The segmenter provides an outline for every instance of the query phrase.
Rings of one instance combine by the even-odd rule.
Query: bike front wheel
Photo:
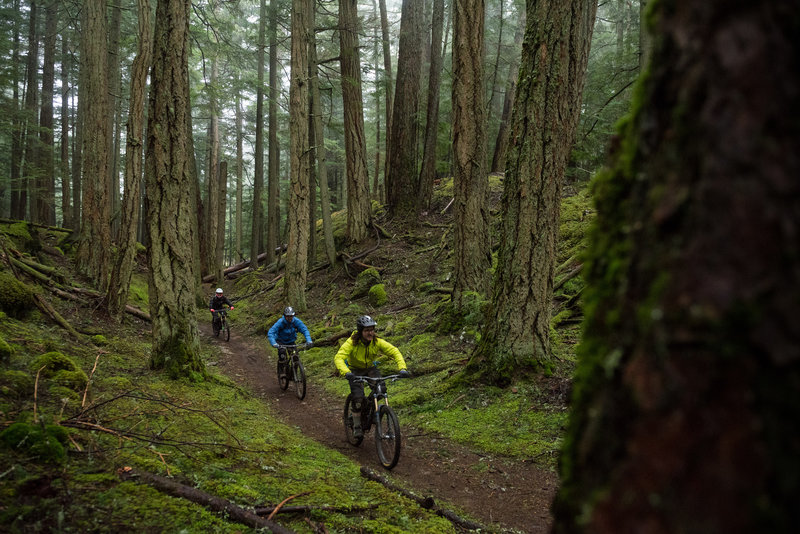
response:
[[[377,453],[380,461],[383,467],[388,470],[392,469],[397,463],[400,457],[401,443],[401,436],[398,418],[392,409],[387,405],[381,405],[379,411],[375,433],[375,441]]]
[[[347,442],[355,446],[360,445],[363,440],[363,434],[358,437],[355,436],[353,430],[353,416],[354,412],[352,410],[352,394],[346,398],[343,415],[343,420]],[[360,413],[356,413],[356,417],[360,417]]]
[[[294,361],[292,366],[293,378],[295,385],[295,392],[298,399],[303,400],[306,394],[306,376],[303,364],[298,360]]]
[[[224,320],[222,326],[224,334],[223,333],[225,342],[229,341],[230,337],[230,328],[227,322],[227,320]]]
[[[281,362],[279,359],[277,366],[277,370],[279,385],[281,389],[285,391],[288,387],[289,381],[288,370],[288,366],[286,362]]]

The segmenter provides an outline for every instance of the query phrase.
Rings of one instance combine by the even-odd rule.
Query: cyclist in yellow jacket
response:
[[[401,352],[393,345],[375,335],[376,321],[369,316],[364,315],[358,318],[356,323],[357,329],[343,344],[335,356],[334,362],[339,372],[347,378],[350,383],[350,388],[353,398],[352,409],[354,413],[354,426],[353,430],[356,437],[363,435],[359,415],[364,398],[364,388],[363,383],[355,383],[351,380],[356,376],[368,376],[374,378],[379,378],[381,374],[377,367],[376,360],[381,354],[391,356],[397,365],[400,375],[404,377],[410,376]]]

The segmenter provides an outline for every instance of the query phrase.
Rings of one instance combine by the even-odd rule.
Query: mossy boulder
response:
[[[104,346],[108,344],[108,341],[105,336],[101,335],[102,334],[98,334],[91,337],[91,339],[92,343],[96,346]]]
[[[385,289],[384,284],[377,284],[372,286],[369,290],[368,295],[368,300],[371,305],[376,306],[381,306],[387,303],[388,299]]]
[[[38,235],[32,234],[27,223],[22,222],[2,226],[2,233],[9,237],[14,244],[15,248],[19,250],[32,251],[37,251]]]
[[[13,354],[13,350],[11,346],[0,336],[0,362],[6,362],[10,360],[10,356]]]
[[[0,395],[8,398],[19,399],[24,398],[33,394],[34,380],[31,375],[22,371],[14,370],[5,370],[0,372]]]
[[[35,306],[34,301],[34,292],[26,285],[18,280],[10,272],[2,271],[0,274],[0,308],[11,317],[20,318],[27,316],[28,312]]]
[[[49,394],[53,397],[61,400],[71,405],[77,406],[81,400],[81,395],[73,389],[60,385],[54,385],[47,389]]]
[[[88,377],[81,369],[72,371],[66,370],[60,370],[53,374],[51,379],[54,384],[73,390],[84,389],[88,381]]]
[[[0,442],[9,449],[16,450],[41,461],[51,463],[62,463],[66,458],[66,451],[64,447],[68,439],[68,433],[65,428],[55,425],[36,425],[23,422],[16,422],[9,427],[0,434]]]
[[[76,371],[80,370],[79,366],[69,357],[58,351],[52,351],[40,355],[33,360],[29,365],[29,370],[35,374],[41,369],[41,376],[49,377],[62,370],[69,371]]]
[[[374,285],[382,284],[383,280],[379,272],[374,268],[369,268],[359,274],[356,279],[355,284],[349,298],[354,299],[366,296]]]

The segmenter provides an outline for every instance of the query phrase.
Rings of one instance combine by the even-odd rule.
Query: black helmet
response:
[[[366,327],[373,327],[377,325],[377,322],[368,315],[364,315],[357,319],[357,331],[360,332]]]
[[[296,314],[294,309],[290,306],[284,309],[284,311],[283,315],[286,316],[295,316]]]

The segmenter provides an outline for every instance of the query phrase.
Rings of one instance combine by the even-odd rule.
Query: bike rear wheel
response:
[[[352,407],[352,394],[346,398],[344,409],[343,420],[347,441],[353,445],[356,446],[360,445],[363,440],[363,435],[359,437],[356,437],[353,432],[353,423],[352,418],[353,414]]]
[[[306,394],[306,376],[303,364],[301,363],[299,359],[295,359],[292,365],[293,378],[295,385],[295,392],[298,399],[303,400]]]
[[[279,359],[277,366],[277,370],[279,385],[282,390],[286,390],[288,388],[289,380],[288,371],[286,362],[281,362]]]
[[[392,469],[397,463],[400,457],[401,443],[401,436],[399,422],[392,408],[386,405],[381,405],[379,411],[375,433],[375,441],[377,453],[380,461],[383,467],[388,470]]]

